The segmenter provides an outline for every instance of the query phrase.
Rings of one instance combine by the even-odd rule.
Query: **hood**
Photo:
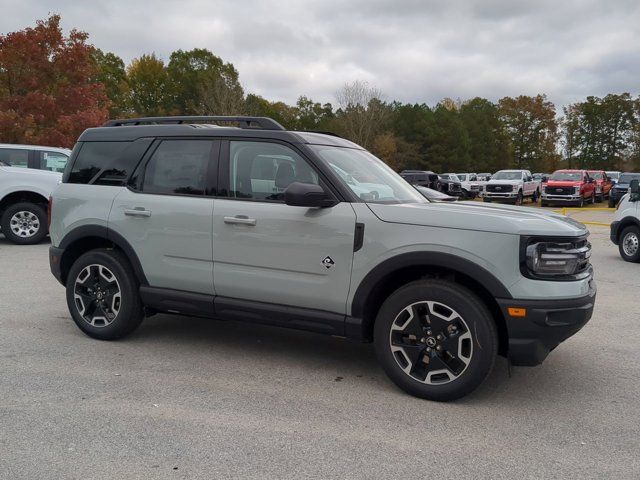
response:
[[[560,236],[577,236],[586,234],[587,230],[584,225],[574,220],[555,213],[534,208],[493,204],[484,204],[476,202],[458,202],[452,203],[441,203],[409,204],[391,205],[371,203],[367,205],[379,219],[386,222],[476,231],[521,235]]]
[[[14,176],[18,175],[25,179],[39,177],[37,178],[50,179],[57,179],[59,182],[62,178],[62,173],[28,168],[14,167],[10,167],[0,166],[0,171],[9,173]]]
[[[522,181],[520,180],[500,180],[492,179],[485,183],[491,185],[497,184],[504,185],[504,184],[511,185],[518,185],[522,183]]]
[[[581,181],[559,180],[549,180],[547,183],[548,186],[553,187],[559,187],[570,186],[572,187],[581,186],[583,182]]]

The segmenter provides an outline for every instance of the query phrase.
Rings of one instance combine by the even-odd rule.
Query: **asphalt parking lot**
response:
[[[599,291],[594,317],[584,329],[552,353],[543,365],[533,368],[514,368],[510,378],[506,361],[500,359],[488,381],[472,395],[456,403],[438,404],[409,397],[394,386],[377,365],[372,346],[306,333],[239,323],[161,315],[147,319],[133,335],[119,342],[101,342],[85,337],[70,319],[64,299],[64,290],[48,272],[48,244],[25,247],[14,246],[0,238],[0,478],[14,479],[173,478],[516,478],[640,478],[640,327],[636,296],[640,290],[640,266],[623,262],[608,238],[608,228],[591,226],[594,264]]]

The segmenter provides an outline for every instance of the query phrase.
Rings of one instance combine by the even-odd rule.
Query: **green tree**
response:
[[[131,111],[137,115],[144,116],[155,116],[170,113],[171,103],[171,94],[168,74],[163,61],[159,59],[153,54],[145,54],[138,58],[134,59],[127,68],[127,82],[130,88],[129,93],[128,104]]]
[[[95,73],[92,77],[93,82],[104,84],[106,94],[111,102],[109,113],[111,117],[121,116],[126,112],[129,89],[126,76],[125,65],[122,59],[113,53],[109,52],[105,53],[100,48],[93,48],[91,56],[92,60],[95,66]]]
[[[456,106],[445,100],[434,109],[427,135],[427,142],[426,157],[428,162],[436,171],[441,172],[469,171],[471,162],[469,137]]]
[[[534,97],[528,96],[520,96],[515,98],[507,97],[502,98],[498,103],[501,119],[509,136],[513,150],[513,164],[518,168],[525,168],[535,171],[551,170],[557,165],[558,157],[556,146],[559,136],[554,103],[547,100],[546,95],[540,94]]]
[[[469,170],[477,172],[493,172],[510,167],[510,161],[512,157],[510,141],[500,117],[498,107],[493,103],[483,98],[478,97],[463,103],[460,108],[460,117],[469,138]]]
[[[178,50],[172,53],[166,70],[172,82],[172,98],[174,109],[183,114],[227,115],[240,114],[244,109],[244,92],[239,82],[239,75],[233,64],[224,62],[221,58],[206,49],[197,48],[188,51]]]
[[[331,103],[320,104],[305,96],[300,96],[296,103],[297,116],[295,128],[304,131],[330,131],[332,128],[332,123],[335,117]]]

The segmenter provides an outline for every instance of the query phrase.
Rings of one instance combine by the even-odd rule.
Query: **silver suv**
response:
[[[50,268],[66,289],[67,303],[76,325],[89,336],[109,341],[130,334],[148,314],[163,312],[269,324],[373,342],[382,368],[399,387],[414,395],[434,400],[451,400],[468,394],[486,379],[499,353],[516,365],[537,365],[561,342],[578,331],[591,317],[596,293],[585,226],[559,215],[526,208],[494,205],[431,203],[371,153],[348,141],[328,134],[287,131],[271,119],[250,117],[168,117],[114,121],[81,134],[60,185],[52,196]]]

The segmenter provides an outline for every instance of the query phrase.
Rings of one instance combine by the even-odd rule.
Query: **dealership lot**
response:
[[[604,227],[592,226],[593,259],[599,291],[594,316],[584,329],[551,354],[544,364],[535,368],[514,368],[510,378],[506,361],[500,359],[488,381],[469,397],[455,403],[440,404],[409,397],[394,386],[379,368],[371,345],[306,333],[239,323],[160,315],[147,319],[133,335],[119,342],[99,342],[85,337],[69,318],[62,288],[48,272],[48,244],[17,246],[0,239],[0,478],[291,478],[308,477],[331,478],[399,477],[412,475],[469,478],[639,478],[638,435],[640,428],[640,333],[636,295],[640,286],[640,265],[622,262]],[[596,222],[606,221],[607,212],[591,212]],[[589,221],[588,213],[578,219]]]

